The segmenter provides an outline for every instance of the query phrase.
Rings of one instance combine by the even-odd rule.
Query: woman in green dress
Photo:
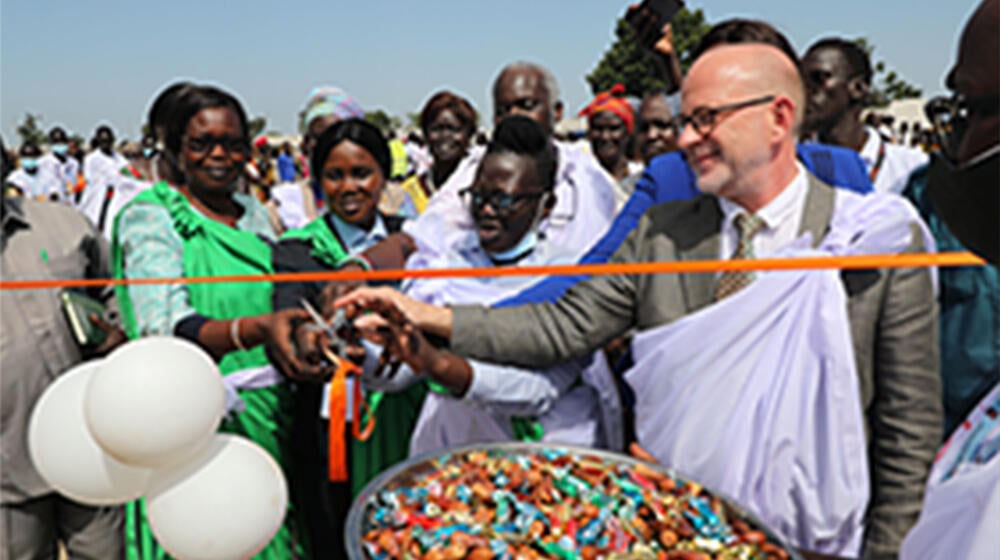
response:
[[[113,240],[114,269],[116,278],[189,277],[232,275],[264,275],[272,272],[272,245],[274,238],[266,210],[257,200],[236,190],[250,150],[246,114],[234,96],[215,88],[193,86],[178,98],[165,133],[165,146],[177,168],[175,187],[162,181],[137,196],[116,218]],[[271,313],[272,286],[268,281],[215,284],[133,285],[119,288],[117,293],[127,334],[132,338],[154,335],[175,335],[197,343],[217,360],[230,394],[238,396],[220,430],[248,437],[271,454],[289,475],[291,458],[290,449],[293,397],[290,384],[268,362],[264,346],[287,342],[289,321],[308,317],[303,309]],[[141,501],[129,504],[126,523],[127,557],[131,560],[168,558],[151,533]],[[270,560],[306,558],[306,536],[301,532],[294,507],[290,504],[285,523],[258,558]],[[284,371],[295,371],[295,364],[281,363]]]
[[[368,418],[329,419],[329,385],[321,391],[302,386],[297,394],[298,403],[296,437],[302,436],[300,465],[307,470],[298,474],[315,488],[313,504],[302,504],[307,508],[317,557],[328,557],[318,551],[328,551],[329,557],[342,557],[341,527],[352,497],[378,473],[407,457],[410,435],[422,405],[427,388],[418,383],[405,392],[385,394],[366,392],[365,397],[374,417],[374,430],[366,441],[353,438],[350,422],[365,422]],[[328,212],[303,228],[287,232],[275,251],[275,272],[308,272],[332,270],[400,228],[403,219],[380,214],[378,206],[390,169],[391,156],[385,140],[378,128],[360,119],[348,119],[334,124],[319,136],[310,155],[314,179],[321,187]],[[299,307],[303,298],[320,310],[324,283],[284,283],[275,286],[274,309]],[[328,441],[332,437],[342,437],[346,447],[348,480],[330,480]],[[345,427],[343,433],[331,435],[327,432],[330,425]],[[307,336],[304,326],[298,335]]]

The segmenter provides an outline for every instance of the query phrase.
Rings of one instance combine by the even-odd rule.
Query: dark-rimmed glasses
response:
[[[212,152],[216,146],[221,146],[227,153],[244,156],[249,154],[250,150],[250,146],[248,140],[242,137],[222,136],[218,137],[207,135],[198,137],[185,137],[184,142],[187,150],[197,154],[208,154]]]
[[[689,115],[680,114],[671,121],[676,136],[680,136],[689,123],[694,128],[695,132],[702,136],[709,134],[717,123],[718,115],[770,102],[776,98],[773,94],[715,107],[698,107]]]
[[[933,128],[933,133],[936,137],[937,143],[943,155],[954,163],[957,159],[957,152],[966,131],[970,114],[990,115],[1000,111],[1000,94],[967,97],[959,93],[955,93],[951,96],[942,96],[934,97],[925,104],[924,111]]]
[[[520,202],[528,200],[537,200],[546,195],[546,192],[537,192],[514,195],[498,191],[484,192],[473,186],[458,191],[463,202],[471,211],[475,211],[489,204],[499,216],[506,216],[512,213]]]

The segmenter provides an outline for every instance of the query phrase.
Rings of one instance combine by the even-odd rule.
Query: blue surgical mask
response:
[[[20,160],[21,167],[28,172],[33,172],[38,169],[39,161],[37,158],[26,157],[22,157]]]
[[[69,147],[67,143],[56,143],[51,145],[51,150],[54,154],[61,155],[67,155]]]
[[[542,219],[544,214],[543,210],[549,198],[548,194],[539,199],[534,220],[527,232],[513,247],[502,252],[496,253],[487,252],[491,259],[496,262],[512,261],[526,256],[536,248],[541,238],[538,232],[538,227]]]
[[[524,235],[519,242],[509,249],[498,253],[493,253],[487,252],[492,260],[502,262],[507,262],[527,255],[537,247],[539,240],[539,236],[534,228]]]

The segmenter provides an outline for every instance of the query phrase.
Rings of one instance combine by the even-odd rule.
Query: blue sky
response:
[[[110,123],[121,137],[136,138],[151,97],[178,77],[215,83],[237,94],[250,114],[268,117],[268,129],[294,133],[296,116],[309,90],[316,85],[339,85],[351,93],[369,111],[380,107],[400,116],[417,111],[432,93],[444,87],[468,96],[483,116],[490,113],[487,90],[497,70],[506,63],[521,58],[546,64],[557,75],[568,110],[577,111],[590,97],[584,78],[613,39],[614,20],[622,14],[628,1],[588,0],[507,0],[488,2],[473,0],[272,1],[256,0],[3,0],[0,10],[0,130],[8,143],[17,142],[13,131],[25,112],[41,113],[45,130],[57,123],[88,138],[98,123]],[[718,0],[706,3],[688,0],[688,7],[703,9],[710,23],[735,15],[765,19],[786,33],[800,52],[815,40],[828,35],[867,36],[876,47],[876,56],[930,94],[943,91],[942,78],[953,60],[961,28],[977,4],[971,0],[920,2],[897,0],[842,0],[821,3],[807,0]]]

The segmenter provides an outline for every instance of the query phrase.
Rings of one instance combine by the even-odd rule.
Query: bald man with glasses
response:
[[[814,247],[837,234],[837,208],[849,203],[860,209],[881,198],[863,197],[822,183],[796,159],[796,143],[802,123],[805,92],[796,65],[782,50],[762,43],[715,46],[697,58],[682,87],[682,111],[675,119],[679,145],[695,175],[700,197],[652,207],[610,261],[617,263],[768,257],[809,233]],[[931,276],[927,268],[844,272],[842,276],[864,431],[867,436],[871,495],[865,523],[864,557],[895,558],[901,540],[919,513],[924,482],[942,431],[937,333],[937,310]],[[362,289],[341,300],[338,305],[376,308],[390,303],[401,309],[409,320],[424,331],[448,338],[453,354],[526,367],[546,367],[586,355],[632,328],[648,330],[683,319],[745,288],[754,279],[708,274],[611,275],[580,282],[553,303],[496,309],[473,306],[436,307],[419,304],[387,289]],[[898,251],[926,251],[924,227],[910,209],[899,222],[903,242]],[[716,352],[711,335],[705,339],[703,352]]]

